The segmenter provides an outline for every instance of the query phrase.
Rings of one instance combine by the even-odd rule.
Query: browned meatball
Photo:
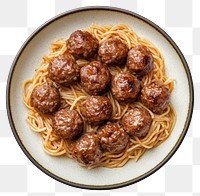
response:
[[[100,146],[100,144],[97,137],[94,132],[87,132],[89,133],[84,133],[74,144],[72,150],[72,156],[79,162],[85,165],[97,164],[102,156],[102,152]]]
[[[104,125],[98,129],[97,136],[100,142],[102,148],[112,153],[118,153],[125,149],[128,142],[129,138],[127,134],[124,130],[122,126],[117,123],[111,123],[109,122],[105,125]]]
[[[83,121],[79,114],[76,110],[70,110],[62,109],[55,113],[53,120],[53,130],[55,134],[56,135],[61,138],[70,139],[74,139],[81,134],[81,133],[83,129]]]
[[[139,93],[140,89],[140,83],[138,79],[129,72],[121,72],[117,74],[112,78],[111,86],[111,90],[115,98],[119,101],[134,101],[137,97]]]
[[[136,108],[130,110],[123,116],[122,120],[122,124],[127,133],[132,136],[142,137],[146,136],[149,130],[152,123],[152,119],[150,114],[146,109],[142,108],[138,108],[134,107]]]
[[[157,82],[153,82],[148,85],[144,86],[141,92],[141,100],[144,105],[152,111],[157,114],[161,114],[164,113],[169,103],[170,93],[167,87],[161,82],[155,81]]]
[[[95,95],[100,94],[104,91],[110,80],[110,75],[109,71],[105,65],[104,65],[99,61],[93,61],[81,68],[80,73],[80,78],[82,87],[84,88],[86,92],[92,95]]]
[[[89,123],[95,125],[100,124],[107,120],[111,117],[112,111],[112,106],[109,99],[107,97],[101,96],[88,96],[86,100],[82,102],[80,110],[81,109],[82,114]]]
[[[30,97],[30,102],[32,107],[34,107],[36,111],[46,114],[50,114],[56,111],[60,106],[60,100],[61,102],[60,94],[57,88],[52,85],[52,84],[46,82],[34,88]]]
[[[126,45],[120,39],[116,38],[109,38],[101,43],[99,49],[98,54],[102,62],[108,65],[121,65],[125,62],[127,55],[128,49]]]
[[[127,66],[130,71],[136,75],[140,77],[141,76],[143,76],[148,73],[153,69],[153,64],[154,60],[152,55],[148,48],[142,45],[137,45],[130,50],[129,49],[127,60]]]
[[[74,59],[71,55],[67,54],[53,58],[50,62],[48,68],[48,75],[50,79],[61,85],[66,87],[70,85],[76,81],[79,76],[79,67]]]
[[[69,52],[73,55],[78,58],[87,58],[92,57],[96,52],[97,54],[99,43],[98,45],[98,40],[89,33],[90,32],[78,30],[74,32],[70,35],[70,36],[67,42],[67,48]]]

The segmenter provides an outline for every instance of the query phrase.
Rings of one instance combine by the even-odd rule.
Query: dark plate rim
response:
[[[167,163],[177,150],[181,144],[188,130],[191,120],[193,111],[194,103],[194,90],[192,78],[189,68],[184,56],[179,48],[169,35],[162,29],[157,25],[148,19],[136,13],[120,8],[108,6],[90,6],[86,7],[78,8],[71,10],[67,11],[56,16],[49,20],[39,27],[28,37],[19,50],[12,64],[8,77],[7,81],[6,94],[6,106],[8,118],[12,132],[20,147],[25,154],[33,164],[46,174],[56,180],[65,184],[78,188],[94,190],[105,190],[119,188],[133,184],[138,182],[144,179],[160,169],[163,165]],[[45,168],[36,161],[28,151],[21,141],[16,129],[13,121],[10,103],[10,92],[12,77],[14,72],[15,66],[21,54],[26,46],[34,37],[36,35],[43,29],[51,23],[58,19],[68,15],[76,13],[77,12],[88,11],[91,10],[100,10],[113,11],[129,15],[137,18],[150,25],[151,26],[164,36],[173,47],[179,56],[181,60],[187,75],[189,86],[190,100],[188,112],[187,117],[184,128],[177,142],[172,149],[160,163],[146,173],[134,179],[127,181],[115,184],[107,185],[88,185],[76,183],[62,178],[52,173]]]

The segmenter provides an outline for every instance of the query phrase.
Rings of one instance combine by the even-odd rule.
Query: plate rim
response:
[[[70,10],[57,15],[47,21],[41,25],[27,38],[18,51],[12,63],[9,73],[7,81],[6,90],[6,106],[7,114],[10,126],[13,134],[18,144],[24,153],[28,158],[36,167],[49,176],[54,179],[62,183],[78,188],[94,190],[105,190],[119,188],[127,186],[138,182],[146,178],[158,170],[167,163],[177,150],[180,146],[188,130],[191,120],[193,112],[194,102],[194,91],[193,82],[190,70],[187,62],[184,56],[179,48],[169,35],[162,29],[156,24],[145,17],[138,14],[134,12],[124,9],[116,7],[108,6],[87,6],[85,7],[81,7]],[[12,78],[17,62],[25,48],[32,39],[41,31],[48,25],[56,20],[65,16],[79,12],[85,11],[89,11],[91,10],[98,10],[113,11],[129,15],[137,18],[148,24],[158,31],[161,35],[162,34],[165,38],[175,50],[181,60],[187,76],[189,87],[189,106],[183,130],[179,138],[170,152],[166,155],[164,159],[151,169],[147,172],[133,179],[126,181],[118,183],[106,185],[91,185],[83,184],[67,180],[60,177],[53,173],[48,170],[34,159],[34,158],[28,151],[21,140],[14,123],[11,110],[10,99],[10,90],[11,86]]]

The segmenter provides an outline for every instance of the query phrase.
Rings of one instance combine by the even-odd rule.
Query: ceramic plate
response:
[[[66,12],[51,19],[36,30],[27,40],[23,45],[17,55],[13,63],[8,80],[7,87],[7,108],[10,124],[15,137],[21,148],[30,160],[40,169],[45,173],[55,179],[66,184],[81,188],[96,189],[108,189],[122,187],[140,181],[156,171],[168,161],[179,147],[186,134],[192,116],[193,102],[193,89],[192,80],[188,66],[181,51],[170,37],[158,26],[147,19],[135,13],[116,8],[108,7],[87,7]],[[176,85],[171,97],[171,101],[177,113],[177,122],[171,135],[166,141],[157,147],[148,151],[136,162],[130,160],[124,167],[111,169],[107,168],[97,168],[89,170],[78,165],[74,160],[64,157],[53,157],[46,154],[43,150],[40,135],[31,131],[25,119],[27,110],[22,102],[22,92],[21,87],[24,80],[31,78],[35,74],[35,70],[41,63],[42,56],[49,53],[49,48],[51,41],[61,37],[66,38],[74,31],[78,29],[85,29],[93,23],[101,25],[124,23],[134,30],[140,36],[149,39],[160,51],[165,59],[166,71],[168,76],[176,79]]]

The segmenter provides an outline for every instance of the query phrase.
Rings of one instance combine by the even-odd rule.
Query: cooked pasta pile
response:
[[[158,115],[153,113],[140,102],[126,103],[120,103],[115,99],[110,91],[105,94],[110,100],[113,107],[113,111],[111,119],[112,120],[119,122],[123,115],[131,108],[138,107],[142,107],[148,110],[153,120],[151,127],[145,138],[141,139],[134,136],[130,138],[129,142],[125,150],[117,154],[113,154],[105,151],[99,163],[89,167],[95,167],[99,166],[108,167],[121,167],[130,159],[138,160],[145,151],[159,145],[168,138],[172,131],[176,121],[176,114],[171,104],[170,103],[165,113]],[[58,39],[51,44],[49,55],[43,57],[43,60],[32,79],[26,80],[23,84],[23,101],[28,110],[26,118],[32,130],[41,134],[44,149],[47,154],[54,156],[58,156],[65,155],[71,158],[71,146],[70,142],[64,139],[61,139],[54,134],[52,128],[52,116],[39,113],[30,105],[30,96],[34,88],[44,82],[49,80],[47,76],[48,73],[47,68],[51,59],[63,54],[67,51],[66,43],[66,39]],[[139,37],[135,32],[123,24],[113,25],[106,26],[92,25],[86,30],[89,32],[101,43],[102,41],[111,37],[116,37],[122,40],[127,45],[129,49],[136,45],[141,44],[147,47],[151,52],[154,58],[154,69],[150,73],[143,77],[142,81],[143,85],[151,83],[153,81],[161,81],[168,87],[170,92],[172,92],[174,85],[174,79],[168,79],[165,73],[165,67],[164,60],[160,52],[154,45],[144,38]],[[67,88],[59,88],[62,99],[62,103],[61,107],[71,110],[72,109],[77,109],[81,116],[79,105],[88,95],[79,84],[74,84]],[[94,131],[98,129],[98,126],[92,126],[84,122],[84,132]],[[114,75],[121,70],[127,68],[122,68],[115,66],[109,66],[110,74]],[[84,66],[88,61],[80,58],[77,62],[79,66]]]

